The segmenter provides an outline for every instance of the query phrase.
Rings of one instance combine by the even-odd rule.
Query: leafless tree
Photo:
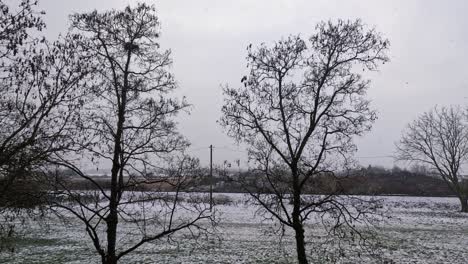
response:
[[[263,43],[257,48],[247,47],[247,58],[249,74],[241,79],[243,85],[239,88],[224,88],[225,103],[222,109],[223,115],[220,121],[229,135],[249,146],[249,156],[257,166],[256,170],[261,172],[260,187],[249,191],[258,204],[283,225],[294,229],[298,263],[308,263],[304,231],[304,224],[315,212],[330,215],[335,227],[346,225],[353,227],[351,222],[357,220],[360,213],[365,214],[368,210],[363,208],[354,215],[343,200],[334,193],[323,196],[308,196],[304,195],[316,176],[326,174],[332,175],[334,171],[343,169],[350,156],[355,150],[352,140],[353,136],[360,135],[369,130],[376,116],[365,96],[370,83],[357,72],[377,69],[378,64],[388,60],[385,53],[389,42],[381,37],[374,29],[366,29],[361,20],[351,21],[340,20],[335,23],[331,22],[322,22],[317,25],[316,32],[307,41],[298,36],[290,36],[277,42],[270,47]],[[291,201],[292,207],[286,202]]]
[[[31,36],[31,31],[40,31],[46,26],[41,17],[43,13],[36,10],[37,5],[37,1],[31,0],[23,0],[19,1],[18,5],[14,6],[10,1],[0,0],[0,59],[2,59],[1,68],[3,71],[9,64],[3,59],[12,58],[21,53],[23,48],[33,39]]]
[[[23,148],[10,143],[12,136],[8,131],[13,129],[16,123],[7,119],[10,115],[12,102],[10,98],[15,91],[10,85],[6,84],[8,80],[12,81],[17,73],[13,72],[12,68],[18,66],[15,62],[19,52],[24,50],[27,42],[33,41],[29,34],[31,30],[40,30],[45,26],[40,16],[35,10],[36,3],[29,1],[23,1],[17,6],[8,3],[0,0],[0,11],[2,15],[0,17],[0,88],[2,95],[0,107],[0,125],[2,130],[0,136],[0,160],[1,178],[6,177],[6,172],[12,158],[16,157],[13,152],[19,153]],[[1,189],[5,189],[8,184],[5,182]],[[17,148],[20,151],[12,151]],[[1,190],[3,194],[5,190]],[[14,145],[14,147],[8,147]]]
[[[465,165],[468,160],[468,121],[466,111],[457,106],[437,108],[437,107],[425,113],[408,125],[400,141],[397,145],[398,158],[428,166],[433,171],[438,173],[460,200],[462,212],[468,212],[468,188],[467,183],[462,174]]]
[[[77,109],[81,108],[80,99],[84,94],[77,92],[90,68],[80,54],[79,47],[73,45],[73,36],[66,36],[52,43],[39,36],[45,25],[41,18],[42,12],[37,11],[37,1],[23,0],[21,1],[0,1],[0,151],[0,236],[14,236],[19,227],[24,228],[27,219],[41,219],[44,211],[35,209],[45,200],[43,187],[34,177],[38,169],[44,166],[51,155],[67,149],[70,144],[69,138],[74,134],[72,130],[77,119]],[[4,247],[0,238],[0,250]]]
[[[0,1],[0,9],[3,13],[0,22],[0,90],[2,94],[0,98],[0,177],[3,178],[0,194],[5,194],[6,189],[18,176],[22,177],[31,173],[36,167],[44,164],[49,156],[53,153],[67,148],[69,141],[65,139],[71,136],[70,129],[77,118],[76,114],[81,102],[82,93],[76,93],[77,89],[88,73],[87,62],[79,55],[79,47],[73,45],[71,40],[75,36],[67,36],[51,44],[44,39],[30,37],[30,30],[40,30],[45,26],[34,8],[37,2],[27,1],[21,1],[19,8],[13,8]]]
[[[84,180],[92,184],[95,192],[72,190],[66,182],[59,181],[54,184],[58,192],[67,197],[53,204],[56,212],[74,215],[84,224],[88,235],[104,263],[110,264],[117,262],[144,244],[172,235],[181,230],[197,235],[206,228],[198,223],[205,219],[211,219],[206,204],[183,203],[181,192],[185,191],[196,180],[198,161],[181,154],[189,144],[177,131],[174,116],[189,106],[184,100],[177,100],[168,96],[177,86],[172,74],[168,70],[172,62],[169,51],[161,51],[159,45],[159,22],[154,6],[139,4],[134,7],[100,13],[96,12],[71,15],[72,32],[81,36],[75,39],[85,52],[95,70],[93,78],[84,88],[92,94],[86,100],[77,125],[78,132],[74,138],[74,145],[70,149],[70,155],[56,155],[51,161],[56,165],[71,169]],[[111,164],[109,189],[84,172],[90,165],[97,168]],[[139,192],[144,189],[152,191]],[[63,200],[74,202],[69,204]]]

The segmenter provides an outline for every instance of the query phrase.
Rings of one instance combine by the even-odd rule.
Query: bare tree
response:
[[[1,14],[0,19],[0,90],[2,94],[0,108],[0,126],[2,130],[0,136],[0,168],[2,177],[6,176],[6,169],[14,158],[18,156],[16,153],[21,152],[23,148],[10,142],[16,133],[11,134],[8,130],[12,130],[16,126],[18,121],[8,120],[11,115],[12,109],[12,102],[11,98],[15,91],[6,81],[13,81],[15,77],[18,73],[13,71],[14,67],[18,66],[15,62],[18,56],[18,53],[25,49],[27,42],[33,41],[29,31],[34,30],[41,30],[45,25],[35,10],[36,3],[31,1],[22,1],[18,6],[14,6],[3,1],[0,1],[0,10]],[[3,189],[9,184],[4,184]]]
[[[80,99],[83,95],[76,92],[84,78],[89,73],[86,61],[80,56],[79,47],[73,45],[71,40],[75,36],[67,36],[53,43],[30,36],[30,30],[40,30],[45,26],[34,8],[37,2],[27,1],[22,1],[16,10],[0,1],[0,9],[4,13],[0,20],[0,90],[2,94],[0,98],[0,175],[3,179],[1,194],[5,193],[6,189],[17,177],[27,175],[38,166],[43,165],[51,154],[66,148],[70,141],[66,140],[71,134],[70,130],[77,117],[77,109],[81,106]]]
[[[408,125],[400,141],[397,145],[398,158],[428,166],[433,171],[438,173],[460,200],[462,212],[468,212],[468,188],[467,183],[462,174],[464,168],[464,164],[468,161],[468,121],[466,112],[456,105],[448,108],[435,108],[425,113]]]
[[[224,89],[225,101],[221,123],[227,130],[229,135],[249,146],[249,155],[261,173],[261,188],[249,191],[253,198],[275,219],[285,226],[294,229],[298,263],[308,263],[304,233],[304,224],[311,216],[315,212],[331,215],[336,227],[357,220],[334,193],[321,197],[304,196],[304,194],[317,175],[332,174],[348,161],[348,156],[356,150],[352,142],[353,136],[362,134],[370,129],[376,115],[365,98],[369,83],[357,71],[376,70],[378,64],[389,60],[385,54],[389,42],[372,29],[367,30],[360,20],[352,21],[340,20],[336,23],[328,22],[319,23],[314,34],[306,41],[299,36],[291,36],[275,43],[272,47],[262,44],[256,49],[249,45],[247,58],[249,74],[241,79],[243,86],[237,89],[228,87]],[[292,206],[284,202],[291,200]]]
[[[79,47],[73,45],[73,36],[66,36],[52,43],[38,36],[45,25],[41,18],[42,12],[37,11],[37,1],[24,0],[20,1],[0,1],[0,150],[0,236],[12,236],[16,234],[17,229],[27,227],[25,219],[39,220],[43,216],[44,210],[37,210],[37,206],[42,206],[46,196],[42,184],[35,179],[36,172],[47,163],[47,159],[52,155],[68,148],[77,116],[77,109],[81,107],[80,100],[83,94],[77,91],[88,72],[87,62],[80,55]],[[4,240],[0,239],[0,250],[2,250]]]
[[[3,60],[8,58],[12,58],[21,53],[23,48],[32,40],[30,32],[31,30],[36,31],[40,31],[46,26],[41,17],[42,12],[36,11],[37,1],[31,0],[20,0],[18,6],[8,5],[8,1],[0,0],[0,58],[2,61],[0,69],[4,70],[9,64]]]
[[[83,49],[96,70],[92,80],[85,87],[91,94],[84,104],[77,127],[79,131],[74,138],[74,145],[70,155],[57,155],[51,161],[72,170],[84,180],[92,184],[95,192],[73,190],[66,182],[59,181],[56,185],[58,191],[67,196],[71,204],[57,202],[53,204],[57,212],[71,214],[79,219],[86,227],[86,231],[103,263],[111,264],[117,262],[144,244],[166,237],[170,237],[178,231],[185,230],[195,236],[205,229],[199,222],[210,217],[205,204],[183,203],[181,195],[196,178],[198,161],[180,154],[189,144],[177,131],[172,117],[189,106],[184,100],[173,99],[168,96],[177,86],[172,75],[168,70],[172,62],[169,51],[161,51],[159,45],[159,22],[154,6],[139,4],[134,7],[100,13],[96,12],[71,15],[72,31],[82,36],[75,39]],[[111,166],[109,188],[84,172],[91,167],[101,168],[107,164]]]

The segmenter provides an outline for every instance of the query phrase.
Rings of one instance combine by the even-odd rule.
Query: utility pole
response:
[[[213,203],[213,174],[212,172],[213,168],[212,159],[213,147],[214,146],[210,145],[210,178],[210,211],[212,211]]]

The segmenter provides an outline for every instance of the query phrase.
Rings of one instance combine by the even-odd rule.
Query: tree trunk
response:
[[[300,264],[308,264],[308,262],[306,254],[304,236],[304,230],[302,224],[299,224],[295,229],[296,246],[298,262]]]
[[[106,220],[107,224],[107,253],[105,261],[103,264],[117,264],[116,251],[117,229],[118,222],[118,218],[116,201],[111,201],[110,210],[109,214]]]
[[[103,264],[117,264],[117,259],[115,255],[116,254],[112,255],[114,256],[108,255],[103,259]]]
[[[296,171],[297,170],[293,170],[293,182],[294,186],[293,203],[293,211],[292,213],[293,227],[295,231],[296,245],[297,256],[299,264],[308,264],[305,247],[304,234],[303,224],[300,219],[301,197],[301,193],[300,188],[298,182],[298,177]]]
[[[107,230],[107,249],[105,261],[106,262],[102,264],[117,264],[116,249],[117,234],[118,216],[118,207],[119,184],[118,179],[120,167],[121,166],[119,158],[122,151],[121,144],[121,140],[123,132],[123,115],[124,111],[120,108],[119,114],[119,118],[117,128],[117,134],[116,132],[113,160],[113,165],[111,171],[111,190],[109,204],[109,213],[106,218]]]
[[[461,204],[461,212],[463,212],[468,213],[468,197],[466,196],[461,196],[459,197]]]
[[[121,189],[122,179],[119,175],[122,176],[122,164],[120,158],[123,151],[122,146],[122,140],[124,132],[124,126],[127,100],[128,76],[128,68],[130,64],[131,50],[127,50],[127,61],[124,76],[124,84],[121,91],[120,98],[120,103],[118,106],[117,130],[114,139],[114,150],[112,162],[111,177],[111,191],[109,205],[109,214],[106,219],[107,227],[107,253],[105,261],[103,264],[117,264],[116,248],[117,236],[118,214],[119,199],[122,194],[123,190]],[[119,97],[118,92],[116,97]]]

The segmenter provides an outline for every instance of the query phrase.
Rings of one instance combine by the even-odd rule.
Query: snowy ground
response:
[[[456,198],[398,197],[381,197],[384,201],[384,210],[388,209],[390,218],[378,224],[377,229],[379,246],[378,258],[346,256],[340,259],[338,263],[468,263],[468,216],[458,212],[459,206]],[[255,215],[256,207],[244,204],[245,196],[237,194],[228,194],[235,203],[216,207],[221,217],[217,234],[196,241],[180,238],[178,244],[168,244],[166,240],[147,245],[123,260],[121,263],[294,263],[294,246],[292,234],[288,231],[279,244],[279,237],[270,231],[277,227],[270,222],[263,221],[260,217]],[[48,221],[48,225],[33,225],[15,242],[19,245],[14,252],[0,252],[0,263],[99,263],[99,258],[85,234],[82,226],[73,224],[65,226],[53,218]],[[324,263],[327,255],[313,238],[320,233],[320,228],[312,224],[307,227],[309,241],[309,250],[315,250],[313,262]],[[328,253],[334,253],[333,245],[323,245],[323,250],[328,249]]]

